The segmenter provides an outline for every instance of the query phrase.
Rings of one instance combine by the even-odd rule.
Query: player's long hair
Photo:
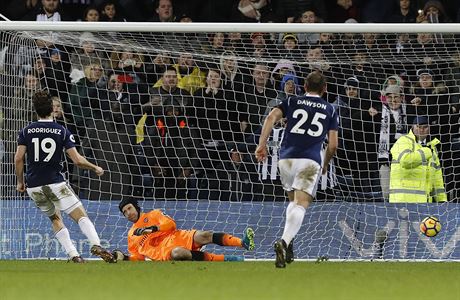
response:
[[[53,103],[51,98],[48,92],[46,91],[40,90],[42,91],[38,91],[33,95],[32,100],[33,105],[38,117],[43,118],[50,116],[53,111]]]

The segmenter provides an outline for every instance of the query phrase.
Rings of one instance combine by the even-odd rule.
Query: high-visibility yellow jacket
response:
[[[178,82],[177,87],[187,90],[192,96],[197,89],[201,88],[206,86],[206,74],[197,67],[193,67],[193,69],[191,73],[187,75],[183,76],[180,73],[178,64],[173,65],[177,72]],[[161,86],[163,81],[161,77],[153,86],[155,88]]]
[[[390,192],[389,201],[396,203],[412,203],[441,202],[447,201],[444,185],[441,167],[436,146],[440,141],[436,138],[429,142],[426,147],[423,146],[418,143],[414,134],[411,130],[409,133],[399,138],[390,150],[392,155],[390,178]]]

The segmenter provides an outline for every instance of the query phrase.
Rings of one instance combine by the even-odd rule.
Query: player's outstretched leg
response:
[[[275,266],[278,268],[285,268],[286,266],[286,249],[287,247],[285,241],[281,239],[274,244],[274,248],[276,256]]]
[[[291,240],[291,241],[287,247],[286,252],[286,263],[290,264],[291,263],[294,261],[293,244],[293,241],[295,240]]]
[[[247,250],[249,250],[251,251],[255,249],[254,232],[255,231],[251,228],[246,228],[246,229],[243,235],[242,242],[243,247]]]
[[[110,252],[99,245],[93,245],[90,250],[93,255],[101,257],[105,262],[111,263],[115,263],[117,262],[115,258]]]

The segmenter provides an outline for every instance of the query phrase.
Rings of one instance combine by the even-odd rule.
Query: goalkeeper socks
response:
[[[222,246],[229,246],[242,247],[242,241],[240,238],[224,233],[213,233],[212,242],[215,244]]]
[[[192,261],[224,261],[224,255],[210,253],[206,252],[196,251],[191,251],[192,257]]]
[[[100,240],[98,235],[93,224],[88,217],[83,217],[78,220],[78,224],[81,230],[90,242],[91,245],[100,245]]]
[[[302,224],[304,217],[306,211],[304,207],[296,204],[294,202],[290,202],[286,211],[286,220],[285,227],[283,233],[282,238],[286,243],[288,246],[292,240],[298,232]]]
[[[70,258],[77,256],[79,256],[79,254],[74,244],[72,243],[68,229],[65,226],[54,235],[65,250],[67,254]]]
[[[226,257],[222,254],[216,254],[205,252],[204,253],[204,260],[207,261],[224,261],[224,257]]]

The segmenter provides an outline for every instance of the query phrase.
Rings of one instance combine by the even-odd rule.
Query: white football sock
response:
[[[55,236],[61,245],[62,245],[66,252],[69,257],[71,258],[75,256],[79,256],[79,254],[75,246],[72,241],[71,241],[69,232],[67,228],[65,227],[64,227],[56,233]]]
[[[296,204],[294,202],[290,202],[286,210],[286,220],[285,227],[283,233],[282,238],[286,243],[287,246],[297,234],[302,224],[304,217],[306,211],[304,207]]]
[[[87,238],[90,242],[91,245],[100,245],[100,240],[98,235],[93,224],[88,217],[83,217],[78,220],[78,223],[80,227],[80,228],[83,233]]]

